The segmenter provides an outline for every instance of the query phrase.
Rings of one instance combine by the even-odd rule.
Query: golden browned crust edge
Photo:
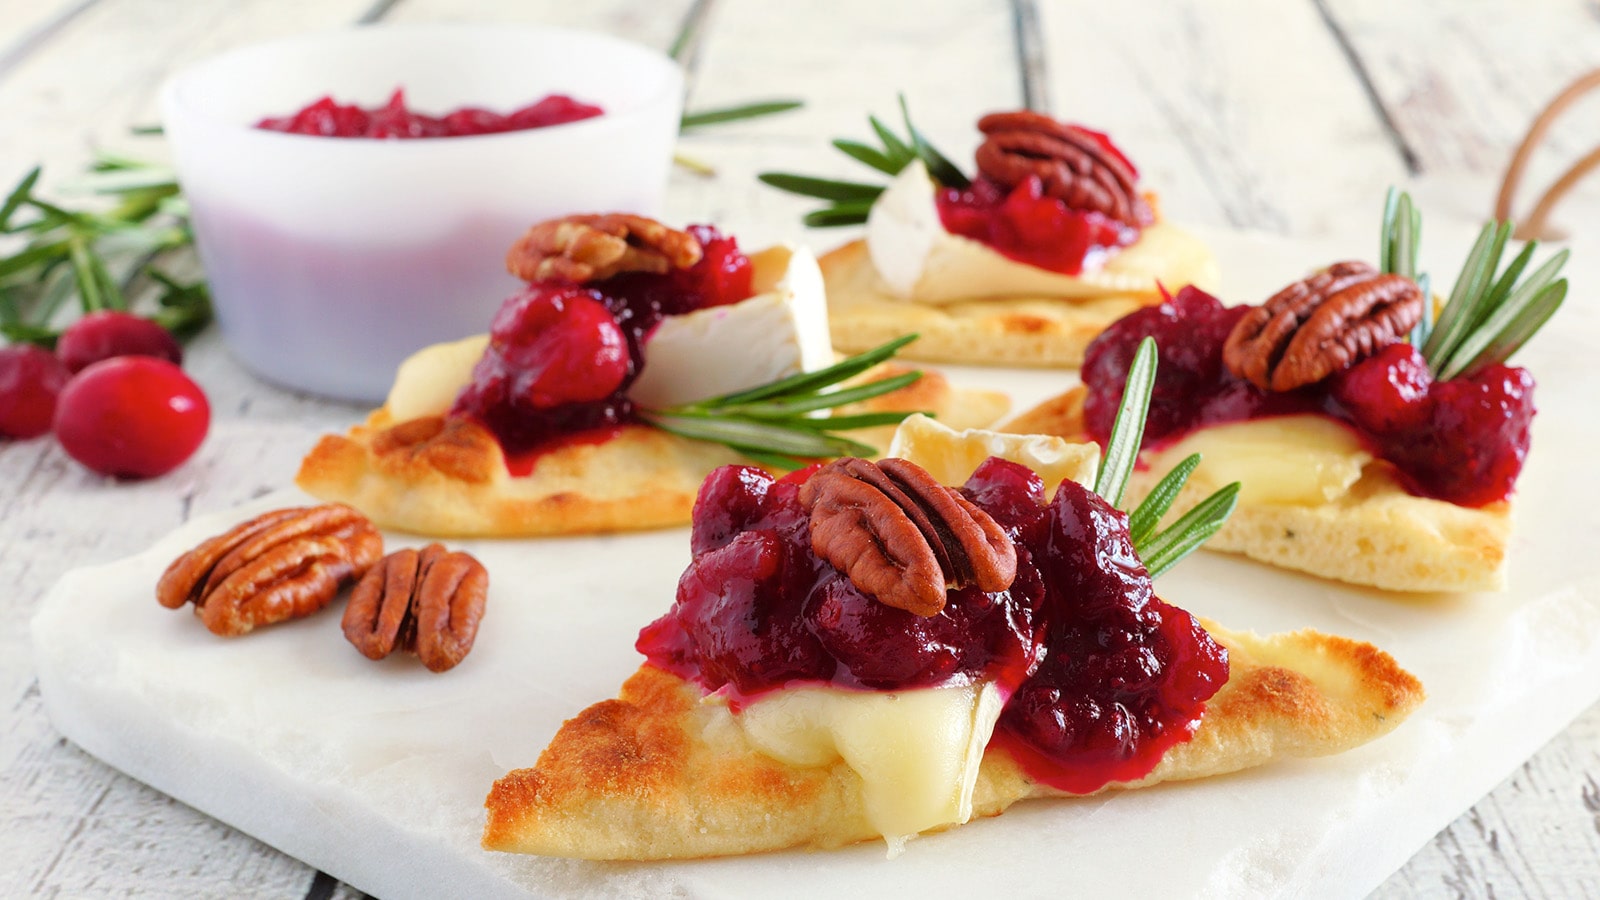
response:
[[[1081,363],[1086,345],[1112,322],[1137,309],[1160,301],[1158,292],[1069,299],[992,299],[934,306],[901,300],[886,293],[879,283],[864,241],[858,240],[829,251],[819,259],[827,290],[831,335],[835,347],[844,352],[861,352],[914,331],[921,336],[900,353],[907,358],[956,363],[1040,367],[1075,367]]]
[[[507,473],[503,453],[488,432],[477,426],[454,429],[447,457],[379,440],[380,434],[395,424],[383,408],[345,435],[324,435],[303,460],[295,482],[314,497],[353,505],[384,528],[441,537],[526,537],[640,530],[688,524],[700,482],[717,466],[745,461],[737,452],[719,445],[684,438],[642,425],[623,426],[609,441],[565,445],[542,455],[531,474],[514,478]],[[910,386],[843,411],[921,409],[934,410],[942,420],[973,428],[991,424],[1007,411],[1010,401],[1000,393],[953,388],[941,373],[925,369],[924,377]],[[880,448],[887,447],[893,427],[857,431],[854,436]],[[873,377],[890,377],[904,369],[885,365]]]
[[[860,779],[842,762],[807,769],[784,765],[750,748],[722,704],[701,702],[698,688],[647,664],[625,682],[618,699],[595,704],[564,724],[533,768],[515,770],[496,782],[488,796],[483,844],[487,849],[597,859],[663,859],[750,853],[789,848],[827,849],[876,837],[864,814]],[[1388,733],[1423,701],[1422,685],[1386,654],[1369,644],[1308,631],[1261,637],[1207,626],[1231,654],[1231,677],[1208,706],[1193,739],[1170,750],[1150,775],[1123,788],[1223,774],[1283,757],[1317,756],[1343,751]],[[1029,779],[1006,753],[992,748],[985,756],[973,799],[976,815],[997,815],[1019,799],[1064,795]]]
[[[1390,475],[1385,463],[1378,462],[1344,499],[1316,506],[1239,503],[1225,527],[1205,544],[1207,550],[1236,553],[1265,563],[1348,583],[1404,592],[1486,591],[1503,589],[1511,521],[1509,502],[1474,509],[1407,494]],[[1083,404],[1087,391],[1082,385],[1044,401],[1003,424],[1002,431],[1058,435],[1070,440],[1089,441],[1083,421]],[[1136,471],[1128,487],[1129,503],[1138,503],[1149,491],[1163,472]],[[1181,493],[1168,516],[1178,516],[1202,499],[1208,487],[1194,482]]]

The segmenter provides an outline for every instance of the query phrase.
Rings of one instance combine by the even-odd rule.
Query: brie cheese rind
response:
[[[321,500],[349,503],[384,528],[437,536],[480,537],[544,536],[648,529],[687,524],[701,480],[716,467],[746,459],[723,445],[688,439],[642,425],[623,426],[604,442],[573,441],[540,454],[528,475],[511,475],[501,446],[487,429],[468,419],[445,416],[488,343],[485,335],[425,348],[401,364],[386,404],[345,435],[325,435],[303,460],[296,484]],[[647,364],[635,386],[655,405],[668,405],[753,387],[796,372],[824,367],[835,360],[827,339],[820,273],[807,250],[778,247],[752,255],[757,295],[743,302],[667,318],[650,339]],[[908,409],[934,411],[942,421],[967,426],[989,425],[1007,412],[1009,400],[1001,393],[953,388],[940,373],[925,370],[922,378],[904,389],[838,410],[840,414]],[[849,433],[874,447],[886,447],[894,429],[890,426]],[[862,376],[864,381],[891,377],[906,370],[888,363]]]
[[[1193,451],[1204,457],[1168,515],[1175,518],[1220,487],[1235,480],[1242,482],[1239,503],[1222,529],[1204,545],[1208,550],[1236,553],[1269,564],[1348,583],[1406,592],[1502,590],[1512,521],[1509,501],[1474,509],[1407,493],[1389,464],[1373,458],[1340,424],[1321,416],[1295,416],[1203,428],[1158,453],[1145,452],[1128,485],[1128,502],[1136,504],[1148,493],[1163,472]],[[1006,431],[1060,435],[1072,440],[1088,440],[1082,414],[1086,388],[1079,386],[1004,423]]]
[[[999,691],[987,683],[883,692],[853,692],[822,686],[791,687],[759,697],[740,712],[677,676],[646,664],[624,683],[618,698],[593,705],[563,725],[532,769],[515,770],[497,781],[489,793],[483,844],[487,849],[592,859],[660,859],[742,854],[790,848],[827,849],[883,836],[893,857],[914,834],[998,814],[1020,799],[1070,795],[1032,780],[1005,750],[987,746],[1002,707]],[[1281,758],[1327,755],[1355,747],[1393,730],[1423,699],[1422,685],[1387,655],[1368,644],[1306,631],[1268,636],[1231,632],[1205,621],[1205,629],[1230,652],[1230,678],[1208,703],[1192,738],[1169,749],[1149,776],[1105,788],[1131,788],[1227,773]],[[1041,467],[1052,481],[1093,479],[1099,450],[1056,438],[954,430],[924,417],[911,417],[899,430],[891,449],[950,482],[964,480],[982,452]]]
[[[1110,323],[1140,307],[1160,301],[1158,282],[1172,291],[1190,283],[1210,290],[1218,278],[1216,263],[1205,245],[1186,232],[1162,221],[1145,228],[1137,242],[1110,254],[1100,268],[1072,277],[1014,261],[979,242],[946,232],[939,220],[933,183],[920,163],[912,163],[872,206],[865,240],[849,243],[823,256],[820,262],[827,285],[832,340],[839,349],[853,353],[915,331],[921,336],[902,353],[916,358],[956,362],[1034,366],[1070,366],[1080,364],[1086,344]]]

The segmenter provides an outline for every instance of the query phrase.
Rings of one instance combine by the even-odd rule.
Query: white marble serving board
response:
[[[458,670],[433,676],[408,657],[370,663],[343,641],[335,611],[231,641],[214,638],[189,614],[159,608],[152,587],[166,563],[184,549],[261,510],[304,501],[292,491],[190,522],[137,557],[69,573],[45,600],[33,623],[35,659],[47,708],[62,733],[108,764],[379,897],[672,896],[722,897],[933,896],[954,890],[977,895],[1236,896],[1266,894],[1360,897],[1600,695],[1600,572],[1589,546],[1600,525],[1600,496],[1588,462],[1600,436],[1589,402],[1600,386],[1587,363],[1600,335],[1600,318],[1576,302],[1526,356],[1540,378],[1534,452],[1519,489],[1510,591],[1500,595],[1396,597],[1288,574],[1229,557],[1199,553],[1161,581],[1163,597],[1233,627],[1269,631],[1313,627],[1375,642],[1423,679],[1428,702],[1392,735],[1341,757],[1281,764],[1224,778],[1079,800],[1023,803],[1001,817],[915,840],[897,861],[885,861],[882,846],[667,864],[604,864],[492,854],[478,849],[482,799],[494,777],[531,762],[564,719],[614,691],[640,660],[631,647],[638,629],[666,609],[687,556],[687,530],[599,538],[457,543],[487,564],[494,582],[478,646]],[[1213,242],[1244,297],[1283,281],[1325,255],[1279,241],[1216,235]],[[1036,372],[954,370],[957,382],[1008,386],[1023,405],[1065,385],[1063,376]],[[421,541],[391,535],[390,548]]]

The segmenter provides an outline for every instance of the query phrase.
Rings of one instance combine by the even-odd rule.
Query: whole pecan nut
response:
[[[693,235],[669,227],[651,218],[630,214],[607,214],[599,215],[575,215],[536,224],[513,244],[505,260],[510,273],[528,282],[560,281],[578,284],[601,280],[623,272],[644,272],[660,274],[693,266],[702,258],[703,248]]]
[[[987,137],[976,153],[977,168],[984,176],[1008,188],[1033,175],[1040,178],[1045,194],[1061,200],[1070,208],[1098,212],[1131,227],[1141,228],[1153,221],[1153,213],[1137,189],[1137,173],[1121,156],[1105,146],[1097,135],[1077,126],[1062,123],[1046,115],[1025,111],[989,114],[980,119],[977,126]]]
[[[192,601],[196,614],[210,631],[222,636],[239,636],[261,626],[311,615],[329,604],[347,582],[360,578],[382,554],[382,536],[367,518],[353,508],[339,503],[277,510],[256,517],[206,541],[172,562],[157,583],[157,599],[165,607],[177,609]]]
[[[440,673],[456,666],[471,650],[484,612],[488,585],[488,572],[473,556],[433,543],[419,551],[407,548],[386,556],[368,572],[353,591],[341,622],[345,636],[361,653],[372,659],[381,659],[398,650],[415,653],[429,670]]]
[[[944,607],[947,590],[974,584],[986,592],[1009,588],[1016,575],[1016,551],[1011,539],[988,514],[908,460],[890,458],[877,464],[858,458],[842,458],[822,467],[801,486],[800,501],[809,514],[811,545],[817,555],[845,573],[856,587],[885,604],[922,616],[933,616]]]
[[[1400,339],[1417,324],[1423,313],[1424,298],[1416,282],[1397,274],[1381,274],[1366,263],[1347,260],[1290,285],[1241,318],[1225,340],[1222,359],[1230,371],[1266,390],[1285,391],[1312,384],[1350,367]]]

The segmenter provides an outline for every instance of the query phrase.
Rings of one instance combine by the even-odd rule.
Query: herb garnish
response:
[[[1130,540],[1152,579],[1174,566],[1220,530],[1236,505],[1241,483],[1233,482],[1201,501],[1161,532],[1156,529],[1202,459],[1199,453],[1187,457],[1164,476],[1129,516]],[[1148,336],[1141,341],[1127,376],[1123,396],[1097,473],[1094,490],[1114,506],[1119,506],[1138,456],[1158,362],[1157,344]]]
[[[1391,189],[1386,200],[1380,249],[1382,271],[1415,279],[1422,289],[1425,301],[1423,320],[1412,333],[1410,342],[1419,347],[1435,379],[1444,380],[1471,374],[1487,366],[1505,362],[1546,323],[1564,301],[1568,288],[1567,279],[1557,277],[1569,256],[1569,250],[1560,250],[1525,278],[1522,274],[1531,262],[1539,242],[1529,240],[1503,271],[1498,268],[1514,226],[1507,220],[1484,225],[1435,323],[1427,275],[1416,275],[1416,252],[1422,222],[1407,193]]]
[[[836,432],[898,423],[916,410],[878,412],[838,416],[813,416],[808,414],[866,400],[909,386],[923,376],[919,370],[835,390],[830,389],[891,358],[897,350],[918,337],[913,333],[819,370],[797,374],[754,388],[673,407],[640,410],[642,418],[651,425],[684,437],[724,444],[763,464],[785,471],[804,467],[812,458],[875,455],[878,449],[841,435]]]
[[[971,183],[964,173],[934,147],[912,123],[904,96],[899,95],[899,104],[907,135],[904,139],[874,116],[869,115],[868,120],[882,147],[845,139],[834,139],[833,146],[852,158],[890,177],[898,176],[912,161],[921,160],[936,182],[945,187],[964,188]],[[828,179],[788,173],[766,172],[757,177],[764,183],[787,192],[830,201],[830,205],[806,214],[803,219],[806,226],[829,227],[861,224],[865,222],[872,204],[885,189],[883,185]]]

